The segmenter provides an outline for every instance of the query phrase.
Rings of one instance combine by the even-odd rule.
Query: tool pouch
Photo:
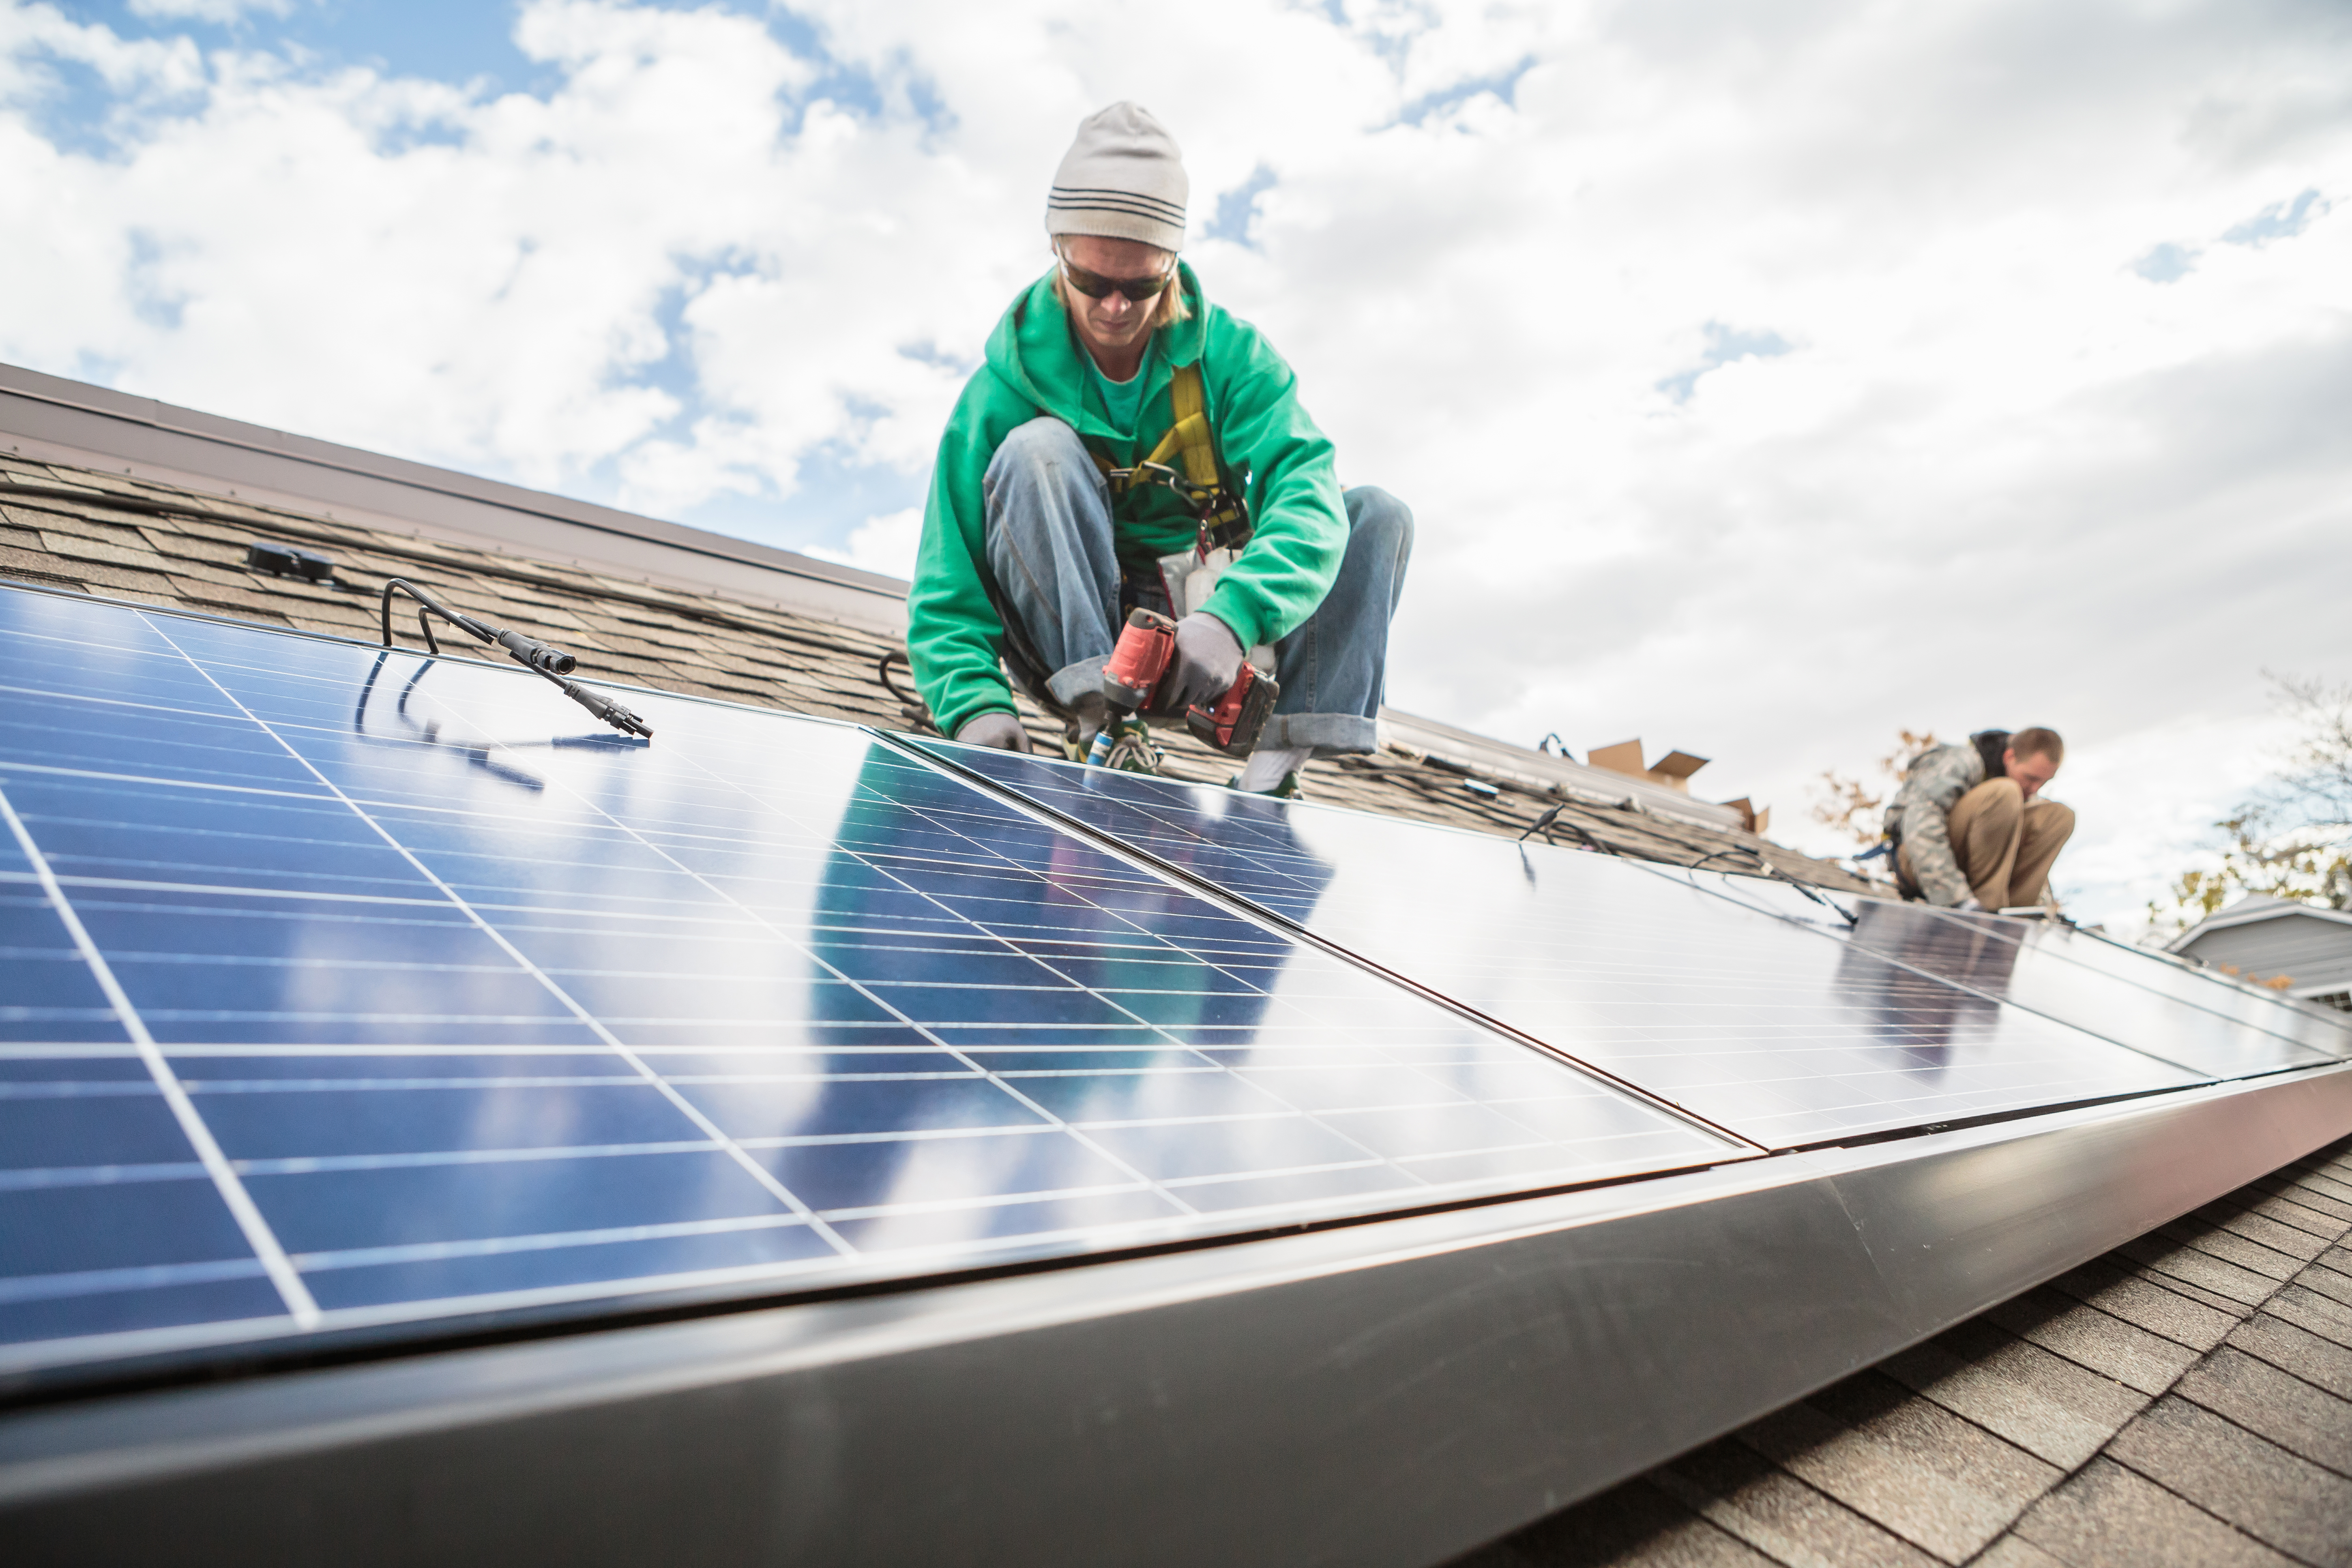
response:
[[[1192,549],[1159,558],[1158,563],[1173,617],[1180,618],[1204,606],[1218,580],[1240,555],[1239,548],[1215,548],[1203,554]],[[1279,674],[1273,647],[1262,644],[1246,650],[1246,661],[1266,675]]]

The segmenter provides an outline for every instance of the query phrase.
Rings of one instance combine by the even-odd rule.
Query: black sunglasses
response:
[[[1129,279],[1109,278],[1077,267],[1057,250],[1056,256],[1068,284],[1087,298],[1100,300],[1116,291],[1133,303],[1142,304],[1154,299],[1175,279],[1176,264],[1172,258],[1166,270],[1158,275]]]

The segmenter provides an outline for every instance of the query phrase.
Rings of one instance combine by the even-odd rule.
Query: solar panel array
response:
[[[2074,932],[1868,901],[1833,909],[1780,882],[1689,871],[957,746],[920,750],[824,721],[646,693],[653,744],[606,733],[523,672],[13,589],[0,594],[0,1377],[333,1330],[427,1339],[464,1321],[601,1311],[620,1301],[766,1299],[810,1287],[1087,1256],[1745,1159],[1776,1150],[2183,1087],[2352,1056],[2352,1036],[2321,1014]]]
[[[657,731],[651,746],[598,731],[546,686],[520,672],[7,589],[0,592],[0,1367],[34,1368],[326,1329],[419,1333],[468,1314],[572,1311],[625,1298],[743,1295],[1139,1246],[1746,1157],[1751,1150],[1030,815],[853,728],[715,704],[633,695]]]
[[[1957,921],[1918,907],[1859,900],[1855,928],[1795,887],[1757,878],[1682,873],[1570,848],[1433,829],[1402,821],[961,747],[934,746],[937,754],[1259,907],[1765,1147],[1781,1148],[2334,1061],[2352,1040],[2315,1012],[2252,994],[2081,933],[2044,932],[2016,920]]]

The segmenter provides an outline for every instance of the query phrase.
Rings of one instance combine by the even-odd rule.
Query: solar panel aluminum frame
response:
[[[1675,1176],[1166,1256],[536,1341],[63,1405],[0,1418],[0,1524],[15,1563],[1434,1563],[1744,1424],[2283,1165],[2352,1130],[2352,1067],[2340,1065],[1864,1146],[1790,1153]]]

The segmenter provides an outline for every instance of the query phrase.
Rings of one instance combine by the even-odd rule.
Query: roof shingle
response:
[[[2352,1568],[2352,1215],[2324,1213],[2352,1172],[2349,1139],[2132,1243],[1706,1447],[1458,1561],[1454,1568],[1649,1568],[1687,1562],[1777,1563],[1785,1568],[1927,1562],[2011,1568],[2236,1564]]]

